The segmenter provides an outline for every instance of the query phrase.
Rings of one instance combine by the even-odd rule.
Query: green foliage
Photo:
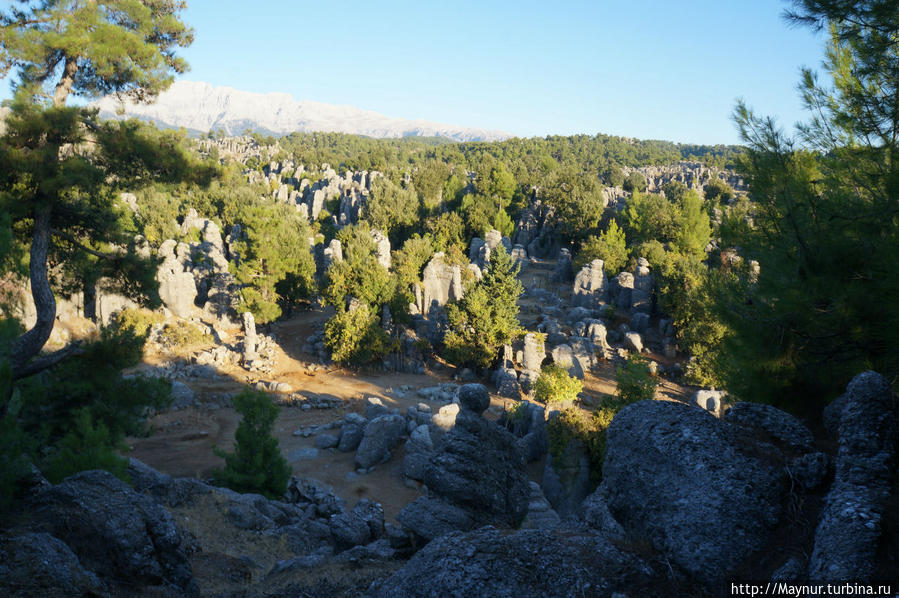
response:
[[[369,363],[383,357],[393,349],[393,343],[381,327],[379,317],[364,303],[354,309],[339,311],[326,322],[324,342],[330,351],[332,359],[338,363],[356,365]]]
[[[235,207],[232,221],[241,225],[241,235],[231,244],[231,251],[239,257],[233,270],[237,281],[245,285],[241,291],[242,301],[238,311],[251,311],[259,324],[270,322],[281,316],[283,305],[291,305],[310,298],[315,292],[315,265],[309,241],[313,234],[308,224],[294,209],[282,204],[271,204],[248,198]]]
[[[661,195],[636,192],[627,200],[626,206],[622,214],[628,238],[632,243],[637,244],[652,240],[656,240],[663,243],[672,242],[678,237],[679,214],[676,206]]]
[[[728,391],[740,399],[766,401],[794,409],[817,412],[860,371],[873,368],[893,380],[899,373],[899,350],[894,339],[899,328],[899,308],[891,298],[899,296],[899,227],[894,216],[899,208],[899,142],[899,91],[894,83],[899,75],[899,19],[892,3],[875,0],[861,0],[852,2],[812,1],[795,2],[794,21],[831,31],[824,64],[828,80],[825,85],[812,70],[804,70],[800,84],[801,99],[810,111],[810,119],[799,127],[799,139],[788,139],[771,119],[759,119],[741,102],[734,113],[742,136],[749,147],[741,167],[750,185],[752,227],[732,228],[724,246],[738,246],[744,260],[757,259],[762,269],[757,277],[741,264],[734,268],[718,297],[717,308],[729,327],[720,368]]]
[[[675,330],[678,346],[693,357],[687,367],[687,382],[699,385],[720,385],[722,381],[718,378],[716,361],[721,349],[721,343],[727,330],[725,324],[713,307],[714,291],[726,273],[710,271],[700,260],[699,256],[667,253],[658,261],[649,260],[653,265],[657,283],[660,310],[671,316]]]
[[[172,82],[171,72],[182,73],[188,68],[186,62],[175,54],[178,47],[186,47],[192,42],[193,32],[178,19],[186,4],[180,1],[144,2],[137,1],[55,2],[28,0],[0,12],[0,23],[3,27],[3,36],[0,48],[0,73],[5,76],[10,66],[19,69],[19,90],[35,95],[60,71],[71,79],[68,83],[73,94],[88,97],[97,97],[113,93],[119,93],[141,101],[151,99]]]
[[[386,177],[379,177],[372,182],[370,194],[365,204],[364,219],[370,224],[371,228],[381,231],[390,238],[393,243],[398,243],[400,233],[418,222],[420,203],[418,196],[412,187],[403,188],[393,183]]]
[[[439,206],[442,200],[445,187],[448,183],[450,175],[450,167],[442,161],[429,160],[417,168],[412,175],[412,182],[421,200],[421,204],[425,210],[432,212]],[[449,201],[455,197],[448,197]]]
[[[646,190],[647,184],[643,175],[637,171],[633,171],[627,176],[622,185],[625,191],[642,193]]]
[[[553,209],[552,223],[557,234],[570,241],[577,241],[586,237],[598,224],[604,209],[604,202],[601,189],[595,172],[582,172],[572,167],[558,169],[542,186],[541,195],[546,204]]]
[[[575,272],[595,259],[602,259],[604,263],[603,268],[608,276],[615,276],[624,269],[627,263],[627,248],[624,230],[620,229],[616,221],[612,219],[607,228],[598,235],[587,237],[574,261]]]
[[[651,373],[646,358],[637,354],[630,354],[622,366],[621,364],[616,370],[617,393],[620,400],[627,404],[638,401],[653,399],[658,381]]]
[[[27,476],[31,463],[29,458],[30,448],[29,440],[19,424],[14,414],[8,414],[0,420],[0,515],[18,502],[21,481]],[[5,395],[1,400],[6,401]]]
[[[164,408],[171,402],[169,381],[139,376],[124,378],[120,370],[136,365],[142,357],[144,339],[128,329],[107,328],[103,330],[100,340],[85,345],[81,354],[64,361],[41,377],[30,378],[17,385],[21,395],[22,406],[19,417],[25,430],[43,439],[47,446],[70,431],[80,409],[87,408],[94,424],[103,424],[116,441],[127,435],[141,435],[147,432],[145,418],[148,410]]]
[[[164,316],[160,313],[141,308],[127,308],[120,311],[116,316],[113,325],[120,330],[128,330],[136,337],[146,338],[150,328],[154,325],[162,324],[164,320]]]
[[[405,242],[401,249],[392,252],[392,271],[396,280],[397,293],[402,295],[403,304],[407,305],[414,300],[412,285],[421,281],[421,276],[425,266],[431,258],[434,252],[432,240],[429,236],[422,237],[416,234]]]
[[[449,252],[452,246],[464,251],[465,245],[464,239],[465,233],[465,225],[460,215],[456,212],[444,212],[437,216],[429,218],[425,223],[425,227],[432,237],[433,241],[434,250],[441,252]]]
[[[704,190],[705,200],[710,203],[727,204],[735,197],[735,191],[727,183],[717,177],[713,177],[706,186]]]
[[[176,324],[166,324],[160,334],[160,339],[165,345],[182,348],[187,348],[202,345],[208,345],[214,342],[213,336],[204,332],[195,324],[184,322]]]
[[[684,254],[705,257],[705,249],[711,237],[711,227],[708,216],[704,210],[702,199],[695,191],[690,190],[683,194],[677,203],[678,209],[678,232],[674,241],[675,248]]]
[[[578,379],[569,375],[567,370],[555,364],[547,364],[542,370],[535,383],[534,389],[535,397],[540,401],[548,405],[563,404],[572,404],[583,389],[583,383]]]
[[[483,237],[488,230],[492,229],[498,213],[502,208],[495,199],[485,195],[468,193],[463,196],[461,202],[461,211],[464,216],[467,234],[469,238],[475,236]]]
[[[602,178],[607,186],[616,187],[623,187],[625,179],[624,175],[621,169],[618,165],[613,165],[606,169],[602,174]]]
[[[524,289],[517,277],[519,270],[503,247],[499,246],[491,255],[489,267],[482,279],[470,287],[460,302],[447,305],[447,312],[450,328],[444,340],[448,358],[455,363],[462,365],[468,364],[489,368],[501,346],[510,342],[521,333],[517,301]]]
[[[382,305],[391,301],[395,291],[395,282],[387,271],[378,261],[376,244],[371,236],[369,228],[365,224],[343,227],[338,236],[343,248],[344,260],[334,264],[328,269],[322,295],[326,303],[335,306],[339,311],[343,310],[349,297],[353,297],[370,306],[378,308]]]
[[[225,459],[225,468],[212,473],[216,483],[240,492],[250,492],[259,493],[273,499],[280,499],[284,494],[292,471],[280,452],[278,440],[271,435],[279,410],[266,393],[246,389],[233,399],[235,410],[243,416],[235,434],[234,453],[228,453],[214,448],[216,455]]]
[[[50,482],[58,483],[68,476],[81,471],[96,469],[104,469],[119,478],[127,481],[128,460],[119,455],[117,451],[125,448],[121,440],[113,436],[103,422],[93,422],[89,408],[82,408],[76,412],[73,423],[74,428],[67,432],[43,461],[41,471]]]

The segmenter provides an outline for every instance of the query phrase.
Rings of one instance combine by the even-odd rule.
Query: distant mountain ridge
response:
[[[458,141],[493,141],[506,139],[512,136],[500,131],[447,125],[421,120],[410,120],[395,118],[349,106],[334,105],[305,100],[297,101],[287,93],[256,94],[227,87],[217,87],[201,82],[177,81],[151,105],[125,103],[124,117],[134,117],[164,126],[199,132],[222,129],[229,135],[239,135],[248,129],[264,134],[278,135],[296,132],[341,132],[379,138],[392,138],[414,136],[444,137]],[[100,109],[101,115],[108,118],[123,118],[117,113],[121,106],[116,97],[108,96],[91,104]]]

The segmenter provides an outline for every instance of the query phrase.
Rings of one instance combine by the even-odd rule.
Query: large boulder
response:
[[[391,451],[398,445],[401,437],[406,432],[406,420],[402,416],[394,414],[380,415],[367,423],[362,439],[356,451],[355,460],[356,467],[366,469],[389,460],[392,455]]]
[[[454,529],[465,530],[487,524],[505,527],[517,527],[526,515],[530,491],[523,458],[514,436],[498,425],[485,419],[480,414],[489,406],[489,394],[481,384],[469,384],[460,388],[460,410],[453,428],[445,434],[436,447],[425,470],[424,481],[428,489],[428,495],[417,499],[405,507],[397,516],[397,520],[422,538],[429,540]]]
[[[782,456],[773,446],[762,443],[753,444],[732,426],[699,409],[672,401],[642,401],[626,407],[615,417],[607,432],[607,450],[599,492],[604,492],[610,512],[631,536],[645,538],[672,563],[708,586],[721,582],[746,558],[764,546],[780,517],[786,485]]]
[[[64,542],[47,533],[25,533],[17,536],[0,536],[0,594],[9,598],[30,598],[36,596],[62,596],[71,597],[108,595],[108,589],[96,574],[84,568],[78,558]]]
[[[171,515],[149,497],[138,493],[106,471],[86,471],[74,475],[30,499],[27,504],[31,525],[37,530],[44,531],[60,539],[70,547],[83,566],[114,582],[169,588],[173,595],[198,595],[199,591],[182,545],[182,536]]]
[[[432,542],[410,559],[406,565],[381,584],[374,595],[382,598],[393,597],[486,596],[507,598],[531,596],[557,597],[584,596],[610,596],[617,592],[625,592],[629,595],[656,595],[649,588],[653,574],[652,569],[639,558],[622,550],[600,535],[582,531],[568,531],[558,534],[542,529],[522,530],[508,535],[490,526],[466,533],[451,533]]]
[[[895,469],[897,432],[896,415],[892,391],[887,380],[876,372],[865,372],[856,376],[848,385],[839,414],[839,446],[835,478],[819,520],[808,571],[809,579],[824,581],[843,581],[871,579],[877,574],[895,573],[876,570],[877,555],[885,512],[888,507]]]
[[[581,269],[575,277],[572,296],[572,305],[584,307],[588,309],[597,309],[609,299],[609,283],[603,270],[604,262],[600,259],[595,259]]]
[[[187,265],[182,251],[180,256],[176,253],[177,243],[173,240],[167,240],[160,246],[159,253],[163,260],[157,271],[156,278],[159,284],[158,293],[164,305],[177,317],[186,318],[190,315],[195,306],[195,300],[198,294],[195,279],[192,273],[187,271]]]

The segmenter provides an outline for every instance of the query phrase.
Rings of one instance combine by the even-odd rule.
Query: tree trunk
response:
[[[67,57],[64,65],[62,77],[56,87],[54,92],[53,105],[56,107],[63,107],[74,83],[75,76],[78,70],[77,62],[77,58],[73,57]]]
[[[10,359],[14,378],[18,378],[26,363],[39,353],[49,338],[54,326],[56,314],[56,305],[48,276],[47,258],[51,237],[51,207],[42,205],[36,210],[30,254],[30,279],[33,298],[37,314],[37,320],[35,326],[13,341],[11,345]]]

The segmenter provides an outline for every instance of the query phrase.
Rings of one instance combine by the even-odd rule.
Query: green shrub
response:
[[[124,448],[121,439],[116,439],[102,421],[94,422],[87,407],[77,411],[74,421],[74,427],[57,444],[52,452],[42,462],[42,473],[51,483],[58,483],[68,476],[81,471],[96,469],[103,469],[126,481],[128,461],[118,454],[118,450]]]
[[[113,326],[121,330],[129,330],[139,337],[146,337],[151,326],[160,324],[164,321],[164,317],[161,313],[142,308],[126,308],[117,314],[114,321]]]
[[[166,324],[161,333],[161,340],[166,345],[184,348],[199,345],[211,344],[214,340],[212,336],[199,329],[196,325],[188,323],[180,323],[178,324]]]
[[[386,355],[394,347],[390,339],[381,327],[378,316],[371,311],[367,305],[363,304],[352,310],[337,312],[325,325],[325,344],[332,353],[332,359],[339,363],[360,365],[374,361]]]
[[[543,368],[534,386],[536,399],[548,405],[572,403],[583,389],[583,385],[580,380],[569,375],[567,370],[555,364],[549,364]]]
[[[658,382],[657,378],[651,374],[647,359],[637,354],[631,354],[623,364],[616,369],[618,399],[625,405],[636,401],[653,399]]]
[[[234,398],[234,409],[243,416],[235,434],[234,453],[227,453],[214,447],[215,454],[225,459],[225,468],[213,471],[213,477],[217,483],[239,492],[253,492],[262,494],[270,498],[281,498],[285,492],[291,469],[280,452],[278,440],[271,435],[279,409],[265,393],[246,389]]]

